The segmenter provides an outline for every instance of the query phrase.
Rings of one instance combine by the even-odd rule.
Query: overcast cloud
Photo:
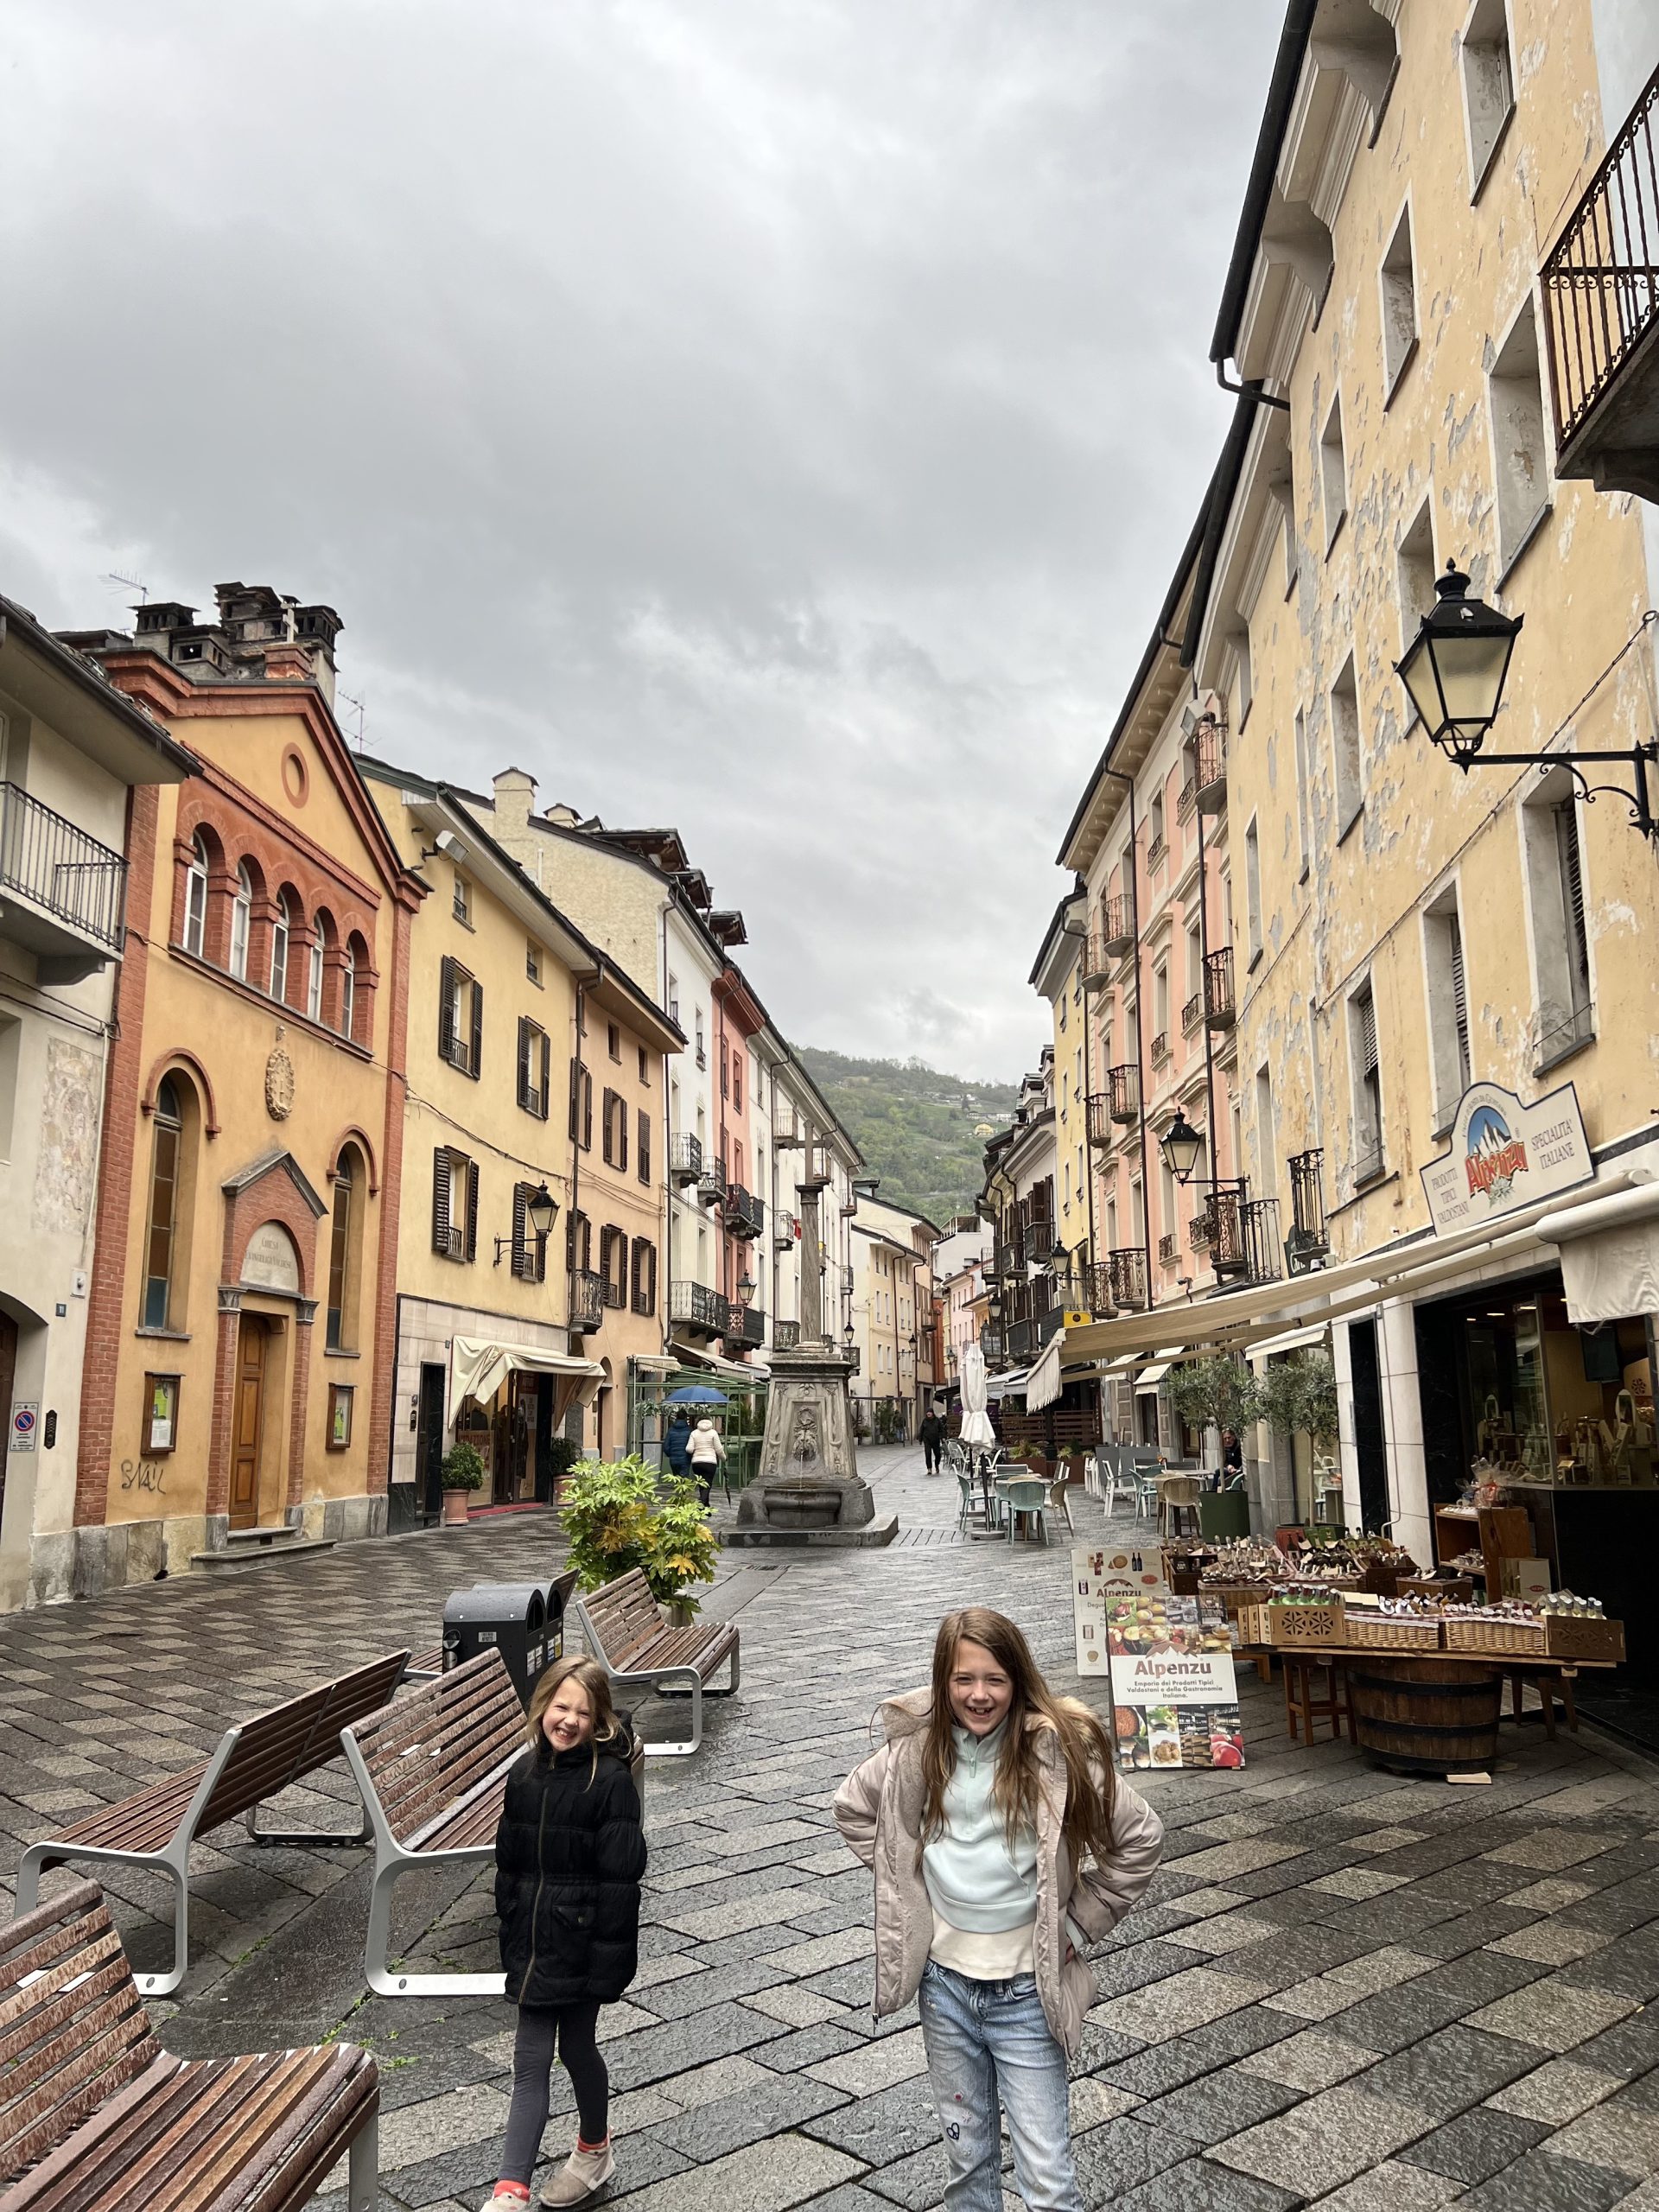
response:
[[[1277,0],[299,0],[275,10],[181,0],[159,15],[99,0],[21,0],[1,58],[9,186],[0,202],[6,310],[0,350],[0,584],[56,627],[126,621],[111,569],[207,607],[218,580],[265,582],[341,612],[340,688],[365,701],[370,750],[467,781],[513,761],[556,798],[620,825],[676,823],[721,899],[747,913],[749,974],[787,1034],[845,1051],[922,1054],[966,1075],[1011,1077],[1033,1059],[1044,1024],[1025,978],[1061,885],[1052,852],[1141,648],[1223,435],[1229,406],[1204,359],[1282,12]]]

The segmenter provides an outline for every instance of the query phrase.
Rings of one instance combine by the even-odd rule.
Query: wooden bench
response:
[[[251,1840],[265,1845],[348,1846],[369,1841],[366,1824],[352,1833],[258,1831],[257,1807],[339,1756],[341,1728],[385,1705],[402,1675],[410,1654],[400,1649],[227,1731],[209,1760],[155,1783],[24,1849],[18,1868],[15,1910],[23,1916],[35,1906],[42,1869],[60,1861],[126,1864],[169,1874],[175,1885],[175,1957],[170,1973],[138,1974],[136,1986],[146,1994],[167,1995],[181,1986],[188,1967],[188,1852],[194,1840],[231,1821],[245,1817]]]
[[[690,1690],[691,1730],[690,1739],[645,1745],[646,1756],[687,1756],[697,1750],[702,1740],[703,1698],[734,1695],[740,1686],[739,1631],[734,1624],[669,1624],[641,1572],[637,1570],[590,1592],[575,1594],[570,1601],[589,1653],[601,1663],[613,1685]],[[708,1689],[708,1678],[730,1660],[730,1681],[723,1690]]]
[[[378,2079],[373,2057],[350,2044],[194,2062],[173,2056],[158,2044],[98,1885],[87,1879],[0,1929],[0,2203],[10,2212],[284,2212],[310,2201],[342,2152],[348,2152],[348,2212],[373,2212],[377,2203]]]

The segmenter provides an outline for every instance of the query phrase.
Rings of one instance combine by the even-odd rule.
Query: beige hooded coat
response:
[[[1103,1937],[1133,1906],[1155,1872],[1161,1855],[1163,1825],[1145,1801],[1119,1780],[1116,1785],[1113,1815],[1114,1849],[1109,1865],[1074,1869],[1062,1836],[1067,1774],[1057,1738],[1048,1724],[1034,1719],[1027,1725],[1040,1732],[1037,1918],[1034,1936],[1035,1980],[1047,2024],[1069,2056],[1075,2056],[1097,1986],[1086,1961],[1074,1952],[1063,1924],[1068,1913],[1091,1942]],[[918,1861],[923,1791],[922,1755],[932,1695],[925,1688],[888,1700],[880,1709],[887,1740],[842,1784],[833,1808],[842,1837],[875,1876],[875,2014],[884,2018],[904,2008],[918,1989],[934,1936],[931,1904]]]

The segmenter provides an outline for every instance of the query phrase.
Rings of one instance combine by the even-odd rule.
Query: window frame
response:
[[[551,1039],[548,1033],[528,1016],[520,1015],[518,1021],[517,1093],[519,1109],[545,1122],[550,1115]],[[538,1072],[536,1065],[537,1040],[540,1047]]]
[[[182,950],[197,958],[205,960],[212,861],[211,855],[202,832],[199,830],[193,834],[190,855],[185,864],[184,903],[181,940]]]
[[[432,1247],[435,1254],[461,1265],[476,1262],[479,1193],[479,1165],[476,1160],[453,1147],[443,1145],[434,1147]],[[464,1185],[464,1217],[458,1225],[455,1217],[455,1198],[458,1180]]]

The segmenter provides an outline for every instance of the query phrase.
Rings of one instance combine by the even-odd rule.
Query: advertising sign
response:
[[[1156,1545],[1144,1548],[1132,1546],[1073,1549],[1074,1605],[1078,1675],[1105,1675],[1109,1673],[1106,1609],[1111,1599],[1138,1594],[1171,1596],[1164,1578],[1162,1552]]]
[[[1530,1106],[1495,1084],[1478,1084],[1464,1093],[1453,1121],[1448,1150],[1420,1171],[1434,1229],[1440,1233],[1478,1224],[1592,1179],[1593,1165],[1573,1084],[1568,1084]]]
[[[1118,1761],[1125,1769],[1181,1768],[1238,1769],[1244,1764],[1242,1724],[1226,1611],[1220,1600],[1148,1592],[1120,1592],[1107,1599],[1107,1637]]]

